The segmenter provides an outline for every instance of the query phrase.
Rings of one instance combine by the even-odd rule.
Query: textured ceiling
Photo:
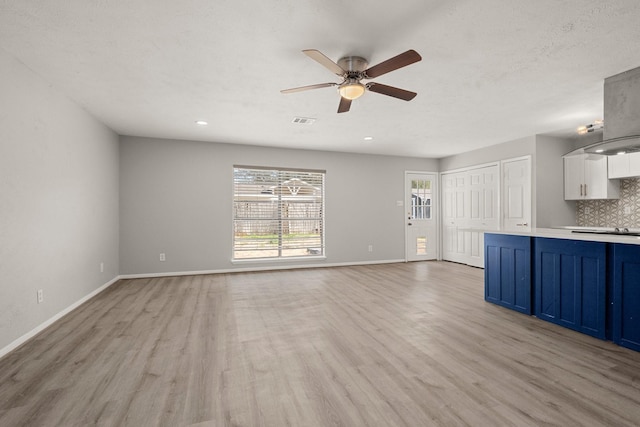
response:
[[[608,1],[594,0],[482,0],[439,1],[407,0],[392,3],[381,0],[275,0],[267,1],[207,0],[156,1],[146,0],[0,0],[0,47],[23,62],[119,134],[299,148],[429,157],[441,157],[539,133],[563,132],[602,117],[603,80],[607,77],[640,66],[640,9],[637,0]],[[280,89],[339,80],[336,76],[300,52],[312,47],[336,61],[346,55],[364,56],[372,65],[412,48],[423,56],[423,61],[380,77],[374,81],[418,92],[416,99],[406,102],[369,92],[353,103],[350,113],[336,114],[339,97],[334,87],[284,95]],[[317,118],[314,125],[291,124],[295,116]],[[199,119],[208,120],[208,127],[198,127],[193,122]],[[363,136],[374,136],[374,141],[365,142]]]

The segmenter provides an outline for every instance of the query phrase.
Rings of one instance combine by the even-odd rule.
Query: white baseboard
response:
[[[394,260],[383,260],[356,262],[335,263],[327,264],[311,264],[289,265],[281,265],[259,266],[255,265],[250,267],[243,267],[226,269],[190,271],[172,272],[153,273],[139,274],[126,274],[118,276],[121,279],[134,279],[143,278],[166,277],[178,276],[197,275],[215,274],[241,272],[271,271],[276,270],[301,269],[312,268],[339,267],[346,266],[369,265],[395,263],[405,262],[404,258]]]
[[[0,350],[0,358],[1,358],[27,341],[51,325],[58,320],[84,303],[103,291],[116,282],[122,277],[117,276],[98,288],[52,317],[35,328],[12,342]]]

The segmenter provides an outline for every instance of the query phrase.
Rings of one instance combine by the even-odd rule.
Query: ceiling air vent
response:
[[[294,120],[293,118],[292,123],[299,124],[303,124],[310,125],[312,124],[317,120],[313,118],[298,117],[294,117]]]

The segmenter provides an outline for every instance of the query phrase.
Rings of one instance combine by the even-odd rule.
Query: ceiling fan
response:
[[[349,56],[341,58],[337,63],[333,61],[316,49],[309,49],[301,51],[306,55],[343,79],[341,83],[330,82],[282,90],[280,92],[285,94],[327,87],[338,86],[338,91],[341,97],[337,113],[349,112],[352,100],[359,98],[367,90],[407,101],[412,100],[418,93],[374,82],[362,83],[362,80],[372,79],[419,61],[423,58],[414,50],[409,50],[374,66],[367,68],[368,64],[367,60],[358,56]]]

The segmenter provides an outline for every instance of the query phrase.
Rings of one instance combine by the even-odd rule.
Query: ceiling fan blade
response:
[[[312,59],[319,63],[328,69],[332,72],[339,76],[342,76],[346,74],[345,70],[323,54],[319,51],[314,49],[310,49],[306,50],[301,51]]]
[[[375,78],[387,73],[414,63],[419,61],[423,58],[414,50],[409,50],[405,52],[369,68],[364,72],[368,78]]]
[[[338,113],[348,112],[350,109],[351,104],[352,100],[342,97],[341,98],[338,109]]]
[[[368,90],[385,95],[404,100],[409,101],[413,99],[417,94],[417,93],[394,87],[386,85],[373,82],[369,82],[366,86]]]
[[[304,91],[314,89],[329,87],[335,86],[339,85],[336,83],[324,83],[320,84],[317,84],[300,87],[281,90],[281,93],[285,94]]]

